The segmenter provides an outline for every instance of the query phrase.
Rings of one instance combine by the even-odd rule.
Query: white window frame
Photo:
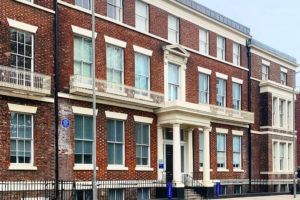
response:
[[[181,66],[177,64],[175,64],[171,62],[169,62],[168,65],[168,69],[169,71],[170,64],[178,68],[178,84],[170,83],[168,79],[168,101],[174,101],[179,100],[181,95],[180,93],[181,89],[180,84],[181,83],[180,68]],[[176,87],[177,89],[177,95],[178,93],[177,99],[170,98],[172,97],[173,97],[173,87]],[[172,89],[171,90],[171,97],[169,95],[169,85],[170,85]],[[169,77],[169,74],[168,75]]]
[[[108,151],[108,144],[110,143],[117,144],[115,143],[119,144],[122,144],[122,164],[109,164],[107,161],[108,165],[108,169],[110,167],[125,167],[125,144],[126,146],[125,141],[126,141],[125,136],[125,129],[124,120],[118,119],[108,118],[106,122],[108,123],[108,120],[110,120],[114,121],[115,129],[116,132],[116,121],[122,121],[123,131],[122,135],[123,139],[123,142],[109,141],[108,138],[108,128],[107,131],[107,153]]]
[[[234,87],[233,86],[236,85],[239,87],[239,95],[238,93],[239,98],[238,99],[234,99],[233,91],[232,94],[233,102],[232,100],[233,104],[232,106],[234,109],[234,102],[237,101],[238,103],[238,108],[235,109],[240,110],[241,110],[241,95],[242,91],[241,93],[242,85],[241,84],[235,83],[233,81],[232,86],[232,90],[234,91]]]
[[[225,56],[226,52],[225,54],[226,48],[226,43],[225,45],[226,41],[225,43],[226,39],[225,38],[221,36],[217,36],[217,58],[221,60],[225,60]],[[222,44],[219,44],[219,41],[222,40]],[[221,56],[219,53],[220,50]]]
[[[78,6],[85,9],[90,10],[91,10],[91,0],[76,0],[75,1],[75,6]],[[83,7],[83,3],[84,1],[88,1],[88,8]],[[77,4],[76,3],[79,1],[81,2],[81,5]]]
[[[135,27],[140,30],[147,32],[149,32],[149,5],[139,0],[136,0],[135,13]],[[137,4],[141,4],[141,5],[145,6],[146,12],[147,12],[146,15],[146,19],[144,19],[144,17],[137,14]],[[137,27],[137,17],[143,18],[145,21],[145,29],[141,29]]]
[[[291,103],[289,100],[287,103],[287,110],[286,108],[287,112],[287,129],[290,130],[291,128]]]
[[[284,117],[285,119],[285,110],[284,106],[285,108],[284,104],[285,106],[285,101],[281,99],[279,99],[279,125],[282,129],[284,126],[285,122]]]
[[[147,146],[148,148],[148,160],[146,165],[141,164],[141,165],[136,164],[136,167],[146,167],[150,168],[151,162],[151,152],[150,154],[151,148],[151,133],[150,135],[151,131],[150,128],[151,128],[150,124],[138,122],[135,122],[136,126],[137,124],[141,124],[142,126],[147,125],[149,127],[148,131],[149,129],[148,136],[149,140],[149,144],[148,145],[142,144],[137,144],[137,140],[136,142],[136,146],[140,146],[142,147]],[[143,134],[143,131],[142,132]]]
[[[142,56],[148,57],[147,58],[147,65],[149,66],[142,66],[144,67],[148,67],[148,76],[146,76],[139,74],[136,73],[136,61],[135,64],[135,77],[138,76],[140,76],[148,78],[148,82],[147,85],[148,83],[148,88],[145,90],[149,91],[151,86],[150,85],[150,77],[151,79],[150,70],[150,56],[136,52],[135,51],[135,56],[138,54]],[[135,84],[135,86],[137,89],[136,85],[136,81]],[[137,88],[143,90],[145,89]]]
[[[285,156],[285,152],[286,144],[285,143],[281,143],[280,141],[279,146],[279,171],[285,171],[285,165],[286,163],[285,164],[286,159]],[[283,147],[283,158],[281,155],[281,150]]]
[[[74,49],[73,56],[73,65],[74,75],[75,73],[75,62],[80,62],[80,70],[81,72],[77,75],[83,76],[83,68],[84,64],[86,64],[90,65],[91,68],[89,69],[91,70],[90,73],[92,77],[92,59],[91,61],[83,60],[84,48],[84,42],[86,42],[86,40],[90,40],[91,42],[91,38],[86,37],[77,35],[74,35],[74,41],[73,39],[74,43],[73,47],[75,50],[75,38],[77,38],[81,39],[81,47],[80,51],[81,55],[81,59],[79,59],[75,58],[75,51]],[[90,55],[91,57],[93,56],[91,55]]]
[[[273,139],[272,142],[272,158],[273,172],[285,172],[287,173],[292,172],[293,168],[294,159],[293,154],[293,145],[292,141],[287,141],[283,140]],[[280,146],[281,144],[284,145],[283,154],[285,156],[281,157],[280,156]],[[283,159],[283,164],[282,169],[280,163],[280,159]]]
[[[119,84],[124,84],[124,48],[114,45],[107,43],[106,46],[106,52],[108,51],[108,47],[110,47],[117,48],[122,50],[122,67],[121,71],[118,70],[114,68],[110,68],[108,65],[108,58],[106,54],[106,70],[111,69],[113,74],[114,71],[118,71],[122,73],[122,78],[121,83],[114,82],[114,77],[113,80],[106,80],[109,82]],[[106,72],[106,77],[108,74],[108,72]],[[113,75],[112,76],[113,78]]]
[[[24,64],[22,68],[21,69],[24,70],[34,72],[34,37],[33,33],[14,28],[12,28],[11,27],[10,32],[15,31],[17,34],[17,40],[15,41],[13,41],[11,37],[10,38],[10,46],[12,42],[15,42],[17,43],[17,47],[16,48],[18,49],[18,43],[19,45],[18,34],[20,33],[24,34],[24,39],[24,43],[22,43],[24,46],[24,55],[18,53],[18,51],[17,49],[17,53],[13,53],[11,50],[11,58],[9,59],[12,59],[12,56],[16,56],[16,64],[15,66],[10,63],[11,66],[17,69],[19,69],[21,68],[18,68],[17,59],[17,57],[23,57],[24,61]],[[31,37],[31,42],[32,40],[31,47],[31,57],[25,55],[25,48],[26,44],[25,37],[26,37],[25,35],[30,35]],[[27,70],[25,67],[25,58],[31,59],[31,65],[30,70]],[[24,82],[25,85],[25,80]],[[25,79],[25,77],[23,78]]]
[[[227,169],[227,158],[226,149],[227,151],[226,144],[226,138],[227,140],[226,134],[222,133],[218,133],[217,131],[217,138],[219,134],[220,135],[221,135],[225,137],[224,143],[225,142],[224,146],[224,154],[225,162],[223,167],[218,167],[218,156],[217,157],[217,168],[220,169]],[[223,151],[218,151],[218,148],[217,150],[217,156],[218,154],[218,152],[223,152]],[[218,144],[217,145],[218,147]]]
[[[209,102],[210,95],[210,92],[209,91],[210,87],[209,82],[210,84],[210,76],[207,74],[203,73],[199,73],[198,76],[199,82],[198,80],[199,88],[199,103],[202,103],[209,104],[210,100]],[[200,76],[206,76],[207,78],[207,91],[203,90],[200,90]],[[200,94],[203,93],[206,95],[206,102],[200,102]]]
[[[269,66],[264,64],[262,64],[262,80],[269,80]],[[266,73],[264,73],[264,68],[266,71]]]
[[[202,53],[206,55],[210,54],[209,53],[209,31],[208,31],[204,29],[200,28],[199,31],[199,49],[200,53]],[[201,32],[203,32],[206,36],[205,40],[201,40]],[[202,46],[204,46],[204,50],[202,50]]]
[[[224,98],[224,105],[216,105],[222,107],[226,107],[226,100],[227,90],[226,92],[227,88],[227,81],[226,80],[221,78],[217,78],[217,81],[224,81],[225,86],[225,90],[224,95],[219,94],[217,93],[216,97],[218,100],[218,96],[221,96],[219,97]],[[219,83],[217,83],[216,85],[217,89],[219,87]],[[217,90],[218,92],[218,89]]]
[[[168,40],[175,43],[179,43],[179,36],[180,38],[179,32],[180,28],[179,27],[179,18],[169,14],[168,17]],[[169,25],[169,21],[171,20],[176,20],[176,30],[172,29]],[[171,41],[170,38],[170,34],[171,34],[170,30],[175,32],[176,36],[176,41]]]
[[[278,103],[278,98],[274,97],[272,99],[272,125],[275,126],[277,125],[277,111],[278,105],[277,107]]]
[[[280,73],[280,82],[282,85],[286,85],[287,83],[287,73],[282,71]]]
[[[234,158],[234,154],[237,153],[239,154],[239,167],[235,167],[233,162],[233,168],[236,169],[242,169],[242,156],[241,158],[242,152],[242,136],[234,135],[233,134],[233,138],[239,138],[239,140],[240,148],[239,146],[240,151],[238,152],[236,151],[235,153],[234,148],[234,144],[233,147],[233,156]]]
[[[12,162],[10,161],[11,165],[28,165],[33,166],[34,160],[34,119],[32,114],[19,112],[11,112],[11,114],[14,113],[17,115],[17,123],[18,121],[18,116],[21,115],[19,114],[24,115],[24,126],[25,124],[26,115],[31,116],[31,139],[26,139],[25,136],[26,133],[24,131],[24,138],[19,140],[24,140],[24,154],[25,152],[25,141],[29,141],[31,142],[30,157],[30,162],[28,163],[25,162],[25,154],[24,157],[24,162],[22,163],[21,164],[18,160],[18,155],[17,157],[18,151],[18,144],[17,142],[19,139],[18,134],[18,122],[16,125],[16,129],[17,137],[11,137],[11,127],[10,130],[10,143],[12,139],[16,140],[16,162]],[[10,158],[11,160],[11,148],[10,151]],[[11,125],[11,119],[10,121],[10,127]]]
[[[74,128],[74,165],[91,165],[92,163],[93,162],[89,163],[85,163],[84,160],[84,154],[85,156],[84,152],[80,154],[82,156],[81,161],[80,163],[76,163],[75,160],[75,154],[76,156],[75,145],[76,141],[85,142],[85,141],[89,142],[93,142],[92,143],[93,146],[94,140],[92,139],[83,139],[77,138],[76,140],[75,133],[75,126]],[[82,126],[83,131],[83,135],[85,134],[84,129],[84,118],[88,117],[91,118],[93,117],[86,115],[84,115],[76,114],[74,118],[74,126],[75,124],[75,117],[78,116],[83,117],[83,128]],[[84,149],[84,147],[82,144],[82,149]],[[92,157],[93,157],[93,152],[91,153]],[[93,133],[92,134],[93,136]]]
[[[107,17],[108,17],[115,20],[122,22],[123,20],[123,0],[117,0],[115,1],[120,1],[120,7],[119,7],[116,5],[114,5],[108,2],[110,0],[107,0]],[[109,6],[115,7],[114,8],[115,13],[114,13],[116,16],[116,18],[110,17],[108,13],[109,13]]]
[[[233,42],[233,64],[240,66],[241,56],[241,45],[237,43]],[[237,48],[237,52],[235,52],[235,48]]]

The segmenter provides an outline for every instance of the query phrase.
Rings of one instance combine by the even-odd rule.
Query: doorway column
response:
[[[206,127],[203,130],[204,134],[203,151],[203,184],[205,187],[209,187],[213,186],[212,181],[210,179],[210,143],[209,136],[210,128]]]
[[[180,135],[180,124],[173,124],[173,182],[175,187],[183,187],[183,184],[181,178],[181,154]]]
[[[158,171],[157,169],[158,176],[158,180],[162,180],[163,178],[163,169],[159,169],[159,162],[164,160],[163,155],[163,128],[160,126],[158,126],[157,129],[157,157]]]
[[[187,150],[187,155],[186,153],[188,167],[187,168],[187,174],[188,174],[193,177],[193,128],[189,128],[191,129],[188,129],[188,139],[187,143],[188,141]]]

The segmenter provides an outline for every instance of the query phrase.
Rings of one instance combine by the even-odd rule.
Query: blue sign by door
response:
[[[172,198],[173,196],[173,192],[172,183],[168,183],[167,186],[167,196],[168,198]]]
[[[217,182],[216,185],[216,194],[217,196],[221,195],[221,186],[220,182]]]
[[[68,119],[64,118],[61,122],[62,126],[65,128],[69,128],[70,124],[70,121]]]

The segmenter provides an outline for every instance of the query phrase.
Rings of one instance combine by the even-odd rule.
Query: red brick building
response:
[[[68,181],[92,181],[92,143],[96,143],[97,180],[164,180],[172,182],[177,196],[183,198],[183,191],[189,180],[197,180],[206,195],[214,193],[215,182],[221,182],[223,194],[241,193],[249,190],[249,183],[253,179],[287,181],[285,185],[276,184],[272,190],[286,190],[291,180],[293,161],[291,132],[292,122],[292,90],[294,73],[297,66],[296,60],[252,39],[249,28],[189,0],[164,1],[136,0],[95,0],[95,51],[97,111],[96,124],[96,141],[92,138],[92,109],[91,6],[89,0],[58,0],[56,13],[53,1],[5,0],[0,3],[0,8],[5,11],[0,20],[1,32],[0,47],[1,79],[1,116],[0,145],[1,157],[0,178],[6,181],[54,179],[58,174],[58,179]],[[124,191],[112,189],[110,195],[124,198]],[[58,169],[56,165],[55,141],[58,141]],[[57,27],[58,51],[55,52],[55,31]],[[56,89],[54,75],[55,65],[57,69]],[[150,190],[143,190],[146,196],[150,196]],[[59,123],[54,122],[57,114]],[[55,104],[58,108],[55,114]]]

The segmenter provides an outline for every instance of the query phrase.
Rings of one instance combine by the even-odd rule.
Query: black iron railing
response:
[[[7,182],[0,182],[0,200],[21,200],[25,199],[46,200],[55,200],[53,199],[62,200],[80,200],[78,199],[92,200],[92,181],[59,181],[58,197],[56,198],[55,181],[15,181],[11,182],[5,181]],[[98,199],[124,199],[128,200],[145,199],[151,199],[156,198],[157,192],[157,188],[165,188],[166,186],[165,182],[154,180],[107,180],[105,181],[97,181],[98,195]]]

